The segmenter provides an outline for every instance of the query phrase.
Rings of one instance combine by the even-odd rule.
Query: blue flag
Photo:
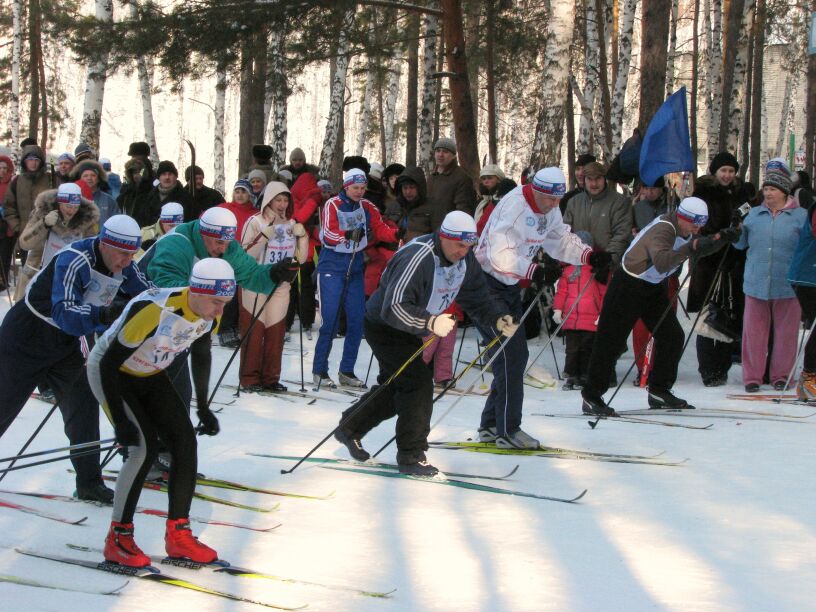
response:
[[[649,124],[641,147],[639,168],[641,181],[646,185],[653,185],[657,179],[668,173],[696,170],[690,144],[686,98],[686,87],[681,87],[678,91],[671,95],[658,110]]]

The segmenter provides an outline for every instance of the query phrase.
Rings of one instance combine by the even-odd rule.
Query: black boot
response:
[[[101,482],[92,486],[78,486],[74,496],[80,500],[94,502],[105,505],[112,505],[114,498],[114,491],[108,488],[105,484]]]
[[[413,463],[405,464],[399,464],[399,472],[406,475],[426,477],[432,477],[438,474],[439,470],[425,460],[424,460]]]
[[[368,460],[370,458],[370,454],[363,447],[360,439],[338,427],[334,435],[335,439],[346,447],[351,457],[357,461],[363,462]]]
[[[669,409],[673,410],[686,409],[694,409],[695,407],[686,401],[675,396],[670,391],[652,387],[649,387],[648,394],[649,409]]]
[[[617,413],[612,408],[607,405],[601,397],[584,394],[583,399],[582,410],[584,414],[596,416],[617,417]]]

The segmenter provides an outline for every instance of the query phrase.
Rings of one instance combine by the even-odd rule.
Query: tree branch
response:
[[[443,10],[429,8],[414,4],[408,4],[390,0],[358,0],[358,4],[363,5],[388,7],[397,9],[442,17],[444,14]]]

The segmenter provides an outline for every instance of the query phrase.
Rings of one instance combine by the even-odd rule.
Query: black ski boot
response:
[[[346,447],[349,453],[354,460],[362,462],[366,461],[370,458],[370,454],[363,447],[359,438],[355,437],[342,429],[338,428],[334,435],[335,439]]]
[[[695,407],[684,400],[673,395],[670,391],[652,387],[649,387],[648,394],[649,409],[667,409],[671,410],[694,409]]]
[[[399,464],[399,473],[412,476],[429,477],[435,477],[439,472],[437,468],[427,462],[427,460],[422,460],[414,463],[404,464]]]
[[[614,417],[618,416],[614,409],[608,406],[601,397],[584,394],[583,397],[582,412],[587,415],[607,417]]]
[[[114,491],[109,488],[103,483],[99,483],[91,486],[78,486],[75,492],[74,496],[80,500],[94,502],[105,505],[109,505],[113,504],[114,496]]]

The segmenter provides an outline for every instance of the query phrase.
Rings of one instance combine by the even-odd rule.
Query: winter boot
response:
[[[329,377],[327,373],[321,374],[313,374],[313,381],[315,388],[319,387],[329,389],[337,389],[337,384]]]
[[[287,392],[289,388],[279,382],[274,382],[263,386],[264,390],[275,393],[282,393]]]
[[[455,382],[451,379],[440,381],[434,383],[434,390],[442,391],[449,388],[451,390],[456,388]]]
[[[520,429],[515,433],[497,437],[495,441],[496,447],[502,449],[515,449],[528,450],[541,448],[539,441]]]
[[[816,401],[816,371],[814,373],[803,371],[800,376],[796,387],[798,399],[802,401],[807,401],[809,402]]]
[[[497,433],[495,427],[488,427],[486,428],[480,428],[477,433],[479,442],[486,443],[493,443],[496,441]]]
[[[582,381],[578,378],[568,377],[562,386],[562,390],[568,391],[577,390],[582,390]]]
[[[306,327],[304,330],[304,331],[306,335],[307,339],[311,341],[313,338],[312,332],[312,328],[310,327]]]
[[[105,505],[112,505],[114,498],[114,491],[109,488],[102,482],[92,486],[77,486],[74,496],[80,500],[85,501],[96,502]]]
[[[217,560],[218,556],[216,551],[202,543],[192,534],[188,518],[168,519],[166,523],[165,548],[169,557],[187,559],[200,563],[211,563]]]
[[[150,558],[136,545],[133,535],[133,523],[121,523],[113,521],[111,525],[105,541],[105,545],[103,555],[106,561],[130,567],[140,568],[145,567],[151,564]]]
[[[583,396],[582,412],[588,415],[610,417],[614,417],[618,416],[614,409],[608,406],[601,397],[584,394]]]
[[[695,407],[684,400],[677,397],[667,390],[657,389],[659,388],[649,387],[648,394],[649,409],[669,409],[673,410],[684,409],[694,409]]]
[[[355,388],[367,389],[367,387],[362,380],[358,379],[353,372],[338,372],[338,378],[340,386]]]
[[[362,462],[366,461],[370,458],[370,454],[363,447],[360,439],[340,428],[338,428],[334,435],[335,439],[346,447],[349,453],[354,460]]]
[[[439,472],[437,468],[427,462],[427,460],[422,460],[413,463],[403,464],[399,464],[399,473],[412,476],[429,477],[435,477]]]

